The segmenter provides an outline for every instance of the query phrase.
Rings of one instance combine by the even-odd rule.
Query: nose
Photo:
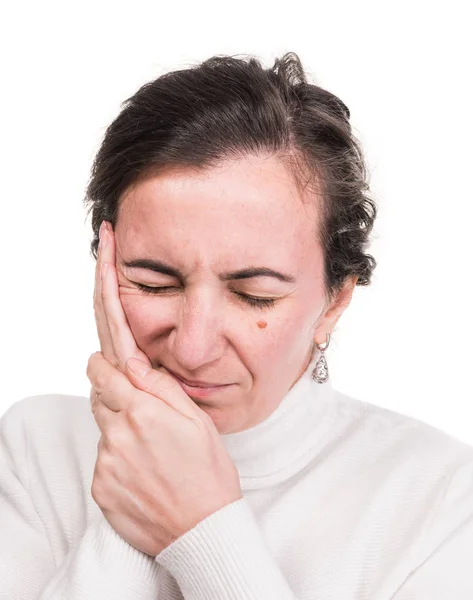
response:
[[[224,351],[225,341],[222,330],[221,303],[214,290],[202,290],[190,292],[185,295],[179,309],[176,314],[176,319],[169,340],[171,351],[175,360],[190,373],[202,367],[219,359]]]

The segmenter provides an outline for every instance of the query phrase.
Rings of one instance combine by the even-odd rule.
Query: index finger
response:
[[[95,271],[95,279],[93,303],[97,331],[101,350],[105,358],[113,364],[117,363],[115,358],[105,313],[102,305],[101,292],[101,270],[104,263],[104,231],[106,227],[106,221],[102,221],[99,234],[100,239],[99,243],[97,261]],[[106,258],[110,259],[107,253]]]
[[[130,358],[137,358],[150,366],[150,362],[146,354],[139,349],[132,333],[119,296],[119,288],[116,267],[116,256],[114,235],[109,226],[103,234],[104,241],[103,254],[103,262],[106,266],[106,271],[101,280],[101,308],[104,315],[108,331],[104,332],[107,339],[105,343],[110,343],[113,353],[112,363],[125,373],[126,372],[125,363]]]

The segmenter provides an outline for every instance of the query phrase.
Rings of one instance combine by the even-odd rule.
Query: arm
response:
[[[417,558],[414,567],[399,587],[391,600],[473,600],[473,448],[467,447],[466,457],[454,471],[439,502],[430,527],[419,544],[416,553]]]
[[[166,568],[177,581],[185,600],[260,600],[264,599],[279,600],[297,600],[276,562],[271,556],[259,529],[257,522],[246,499],[241,498],[209,516],[166,548],[155,557],[156,562]]]
[[[138,551],[119,537],[102,515],[87,527],[77,547],[70,551],[64,560],[54,572],[43,589],[38,600],[96,600],[158,600],[158,571],[153,564],[152,558]]]
[[[246,499],[242,498],[211,515],[178,539],[156,556],[155,560],[169,571],[175,578],[186,600],[259,600],[269,598],[273,600],[297,600],[289,583],[270,554]],[[412,569],[398,586],[388,600],[473,600],[473,463],[471,450],[467,450],[467,454],[453,474],[438,502],[435,514],[424,535],[413,550],[415,556]]]
[[[20,458],[18,449],[23,445],[23,432],[17,418],[17,406],[15,405],[0,419],[0,597],[17,600],[37,597],[38,593],[54,569],[54,562],[49,541],[42,523],[25,488],[27,478],[24,469],[24,464]]]
[[[445,540],[441,544],[433,553],[410,574],[392,598],[392,600],[471,600],[473,596],[473,513],[460,527]],[[470,501],[473,507],[473,495]]]
[[[56,557],[47,532],[55,523],[45,525],[33,502],[29,492],[25,435],[22,417],[21,401],[10,408],[0,420],[0,598],[11,600],[57,600],[66,598],[70,600],[158,600],[158,573],[160,568],[151,557],[140,552],[120,538],[101,515],[89,524],[77,545],[60,561],[61,549],[57,547]],[[44,514],[54,514],[52,505]]]

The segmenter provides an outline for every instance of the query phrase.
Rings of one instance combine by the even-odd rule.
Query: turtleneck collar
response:
[[[323,445],[326,437],[336,416],[335,398],[330,377],[324,384],[319,384],[311,378],[312,371],[320,354],[315,352],[307,368],[298,380],[291,387],[275,410],[265,420],[250,428],[239,432],[221,435],[222,440],[238,470],[242,489],[253,489],[265,487],[285,480],[306,466],[311,459]]]

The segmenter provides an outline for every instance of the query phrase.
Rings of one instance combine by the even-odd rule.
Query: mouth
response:
[[[188,396],[198,398],[202,398],[210,396],[213,394],[221,392],[231,387],[234,384],[216,385],[207,385],[203,384],[193,385],[187,383],[176,375],[173,372],[169,371],[172,376],[176,379]]]

